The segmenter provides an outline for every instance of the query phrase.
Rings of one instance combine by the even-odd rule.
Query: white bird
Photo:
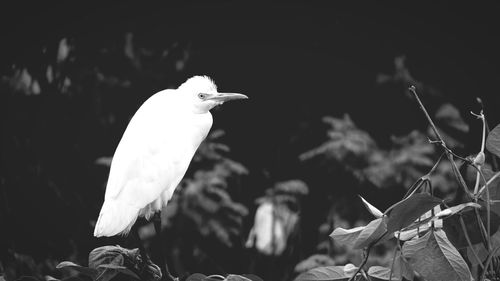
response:
[[[170,89],[161,91],[150,97],[138,110],[130,121],[115,152],[111,164],[105,195],[105,199],[94,230],[94,236],[98,237],[102,236],[127,235],[138,217],[144,217],[148,219],[163,208],[171,198],[175,189],[184,176],[194,154],[207,135],[212,125],[212,116],[209,110],[229,100],[249,98],[243,94],[233,93],[218,93],[216,85],[208,76],[193,76],[175,90]]]

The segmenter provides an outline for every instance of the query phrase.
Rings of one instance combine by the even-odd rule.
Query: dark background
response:
[[[107,2],[99,3],[61,1],[21,3],[2,6],[0,59],[1,75],[9,75],[14,65],[34,68],[46,62],[39,52],[45,46],[54,46],[62,38],[70,38],[78,50],[96,48],[101,45],[112,46],[130,31],[138,42],[153,49],[177,43],[190,49],[190,58],[182,72],[158,77],[151,72],[132,82],[133,89],[123,94],[114,93],[105,105],[121,114],[121,122],[111,131],[98,130],[85,121],[91,104],[80,99],[61,101],[61,108],[54,104],[56,100],[43,94],[34,101],[1,92],[2,128],[2,190],[7,212],[2,217],[2,229],[8,229],[7,249],[15,243],[17,251],[41,258],[49,253],[58,258],[67,256],[71,249],[79,249],[78,255],[84,256],[98,242],[84,238],[90,228],[80,225],[96,215],[102,196],[96,189],[95,175],[106,177],[106,170],[94,170],[92,162],[98,157],[111,155],[126,125],[126,116],[132,114],[145,99],[158,90],[177,86],[192,75],[201,74],[211,76],[222,91],[242,92],[251,97],[249,101],[225,105],[214,112],[214,129],[221,128],[227,131],[223,141],[231,147],[231,157],[244,164],[251,172],[244,185],[247,189],[238,198],[248,206],[276,181],[297,178],[305,180],[311,188],[310,207],[320,214],[328,207],[314,202],[323,196],[320,191],[331,185],[328,177],[319,177],[313,168],[299,162],[298,155],[322,143],[326,134],[320,118],[326,115],[340,116],[348,112],[357,126],[369,132],[382,146],[389,145],[389,136],[406,134],[416,128],[424,129],[427,124],[416,103],[404,93],[408,83],[377,84],[378,74],[394,74],[394,58],[406,56],[406,65],[415,79],[433,87],[439,93],[428,100],[430,107],[445,100],[454,103],[471,127],[464,152],[477,151],[479,123],[467,112],[480,109],[475,98],[481,96],[491,127],[500,122],[498,84],[500,59],[498,37],[500,29],[499,6],[490,2],[460,6],[453,2],[429,5],[359,3],[350,6],[338,4],[307,4],[299,2],[254,5],[221,1],[206,3],[156,2],[136,4]],[[30,186],[25,158],[9,147],[9,135],[26,135],[32,142],[27,153],[41,160],[47,178],[82,195],[81,204],[51,205],[35,180],[29,188],[8,184],[21,177]],[[310,227],[305,233],[304,253],[313,253],[317,226],[324,218],[319,216],[308,221]],[[127,75],[127,68],[108,60],[105,64],[109,71]],[[80,58],[90,64],[100,64],[99,56],[86,54]],[[392,201],[372,195],[372,199],[386,207]],[[66,238],[79,234],[78,245],[69,245]],[[43,137],[51,134],[61,136],[57,142]],[[45,116],[47,120],[33,123],[39,116]],[[347,192],[360,193],[355,189]]]

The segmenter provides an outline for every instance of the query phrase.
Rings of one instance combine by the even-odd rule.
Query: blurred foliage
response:
[[[349,116],[345,115],[343,119],[328,117],[324,118],[324,122],[330,125],[327,142],[316,148],[299,156],[303,161],[320,157],[323,165],[340,167],[351,173],[360,181],[369,181],[378,187],[383,188],[398,186],[408,187],[419,178],[424,171],[433,165],[432,157],[435,151],[434,147],[428,141],[423,133],[415,131],[406,136],[392,139],[392,145],[390,150],[379,148],[371,136],[366,132],[357,128]]]

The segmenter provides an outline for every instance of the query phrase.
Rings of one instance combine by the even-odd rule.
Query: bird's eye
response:
[[[206,95],[207,94],[201,93],[199,93],[198,96],[200,99],[205,99]]]

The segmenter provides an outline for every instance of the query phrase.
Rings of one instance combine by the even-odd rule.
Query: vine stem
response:
[[[472,243],[468,234],[468,232],[465,223],[461,214],[459,214],[459,218],[460,224],[465,236],[467,242],[476,260],[482,269],[484,270],[484,267],[476,251],[473,247]]]
[[[432,175],[439,165],[445,153],[442,153],[434,165],[428,173],[421,177],[415,182],[412,185],[408,190],[405,195],[404,195],[402,200],[392,205],[388,208],[386,210],[383,215],[386,215],[394,208],[406,200],[415,193],[426,183],[430,183],[429,177]]]
[[[483,125],[481,145],[481,148],[479,153],[476,157],[476,159],[482,157],[482,162],[480,159],[479,163],[476,163],[476,161],[473,161],[477,164],[477,168],[478,170],[476,176],[475,188],[474,189],[474,194],[477,194],[479,187],[481,178],[480,177],[480,173],[482,164],[484,161],[484,151],[486,139],[486,124],[485,117],[482,110],[481,110],[480,114],[476,114],[472,112],[470,113],[473,115],[477,118],[481,120]]]
[[[438,140],[434,142],[437,143],[443,148],[450,163],[455,176],[458,181],[463,189],[469,200],[476,202],[478,197],[472,196],[467,185],[454,161],[454,156],[468,163],[471,162],[453,153],[447,146],[434,123],[420,99],[416,91],[415,85],[414,87],[413,85],[409,87],[410,92],[411,91],[418,103],[420,108],[426,117]],[[482,236],[485,246],[489,251],[491,248],[489,233],[486,229],[483,223],[479,213],[476,208],[475,213],[476,217]],[[488,211],[490,206],[487,206],[487,217],[489,217]],[[489,205],[490,201],[486,203]]]
[[[489,253],[486,263],[486,264],[483,271],[481,276],[479,280],[485,280],[487,270],[495,253],[500,249],[500,245],[493,250],[493,251]]]
[[[415,85],[414,87],[413,85],[409,87],[409,89],[413,94],[417,101],[420,107],[420,108],[424,113],[433,130],[442,146],[445,146],[443,139],[440,134],[432,119],[428,113],[420,99],[417,95]]]
[[[488,185],[492,183],[496,178],[500,176],[500,172],[498,172],[494,174],[487,182],[484,186],[482,186],[478,193],[478,196],[480,196],[487,186]]]
[[[473,198],[470,193],[467,186],[456,165],[453,158],[455,156],[460,159],[467,161],[467,160],[459,156],[454,154],[447,146],[434,123],[420,99],[417,94],[415,86],[411,85],[409,89],[413,94],[418,103],[421,110],[422,110],[438,139],[436,142],[443,148],[452,166],[453,171],[460,184],[464,190],[465,194],[467,194],[470,200]]]
[[[358,273],[360,273],[362,269],[365,265],[366,264],[369,257],[369,253],[370,253],[372,247],[378,243],[387,233],[387,229],[380,237],[371,243],[366,247],[365,253],[363,259],[355,273],[347,280],[350,281],[354,281]]]

